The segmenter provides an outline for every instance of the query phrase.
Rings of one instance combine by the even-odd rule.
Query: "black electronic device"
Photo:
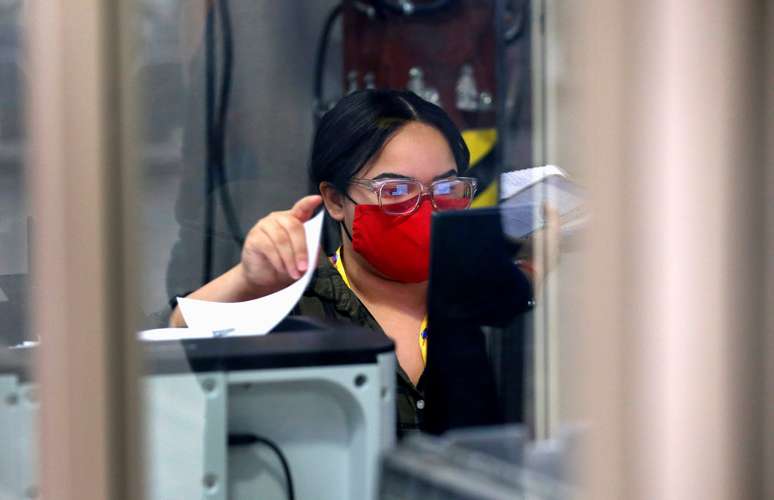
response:
[[[532,292],[530,283],[513,261],[518,247],[503,237],[500,210],[496,208],[434,213],[432,224],[430,278],[428,294],[428,339],[427,362],[422,382],[428,404],[425,409],[426,430],[437,435],[453,428],[499,424],[506,421],[505,403],[498,389],[482,326],[505,326],[530,307]],[[518,370],[519,378],[523,380],[524,349],[511,353],[510,365]]]
[[[144,374],[151,375],[174,373],[253,370],[308,367],[343,366],[376,363],[379,355],[394,351],[393,342],[387,337],[359,327],[344,325],[329,326],[301,317],[290,317],[285,319],[268,335],[153,341],[143,341],[141,358],[144,363]],[[28,380],[35,346],[0,348],[0,373],[15,373],[22,380]]]
[[[144,369],[139,395],[143,403],[143,427],[151,438],[147,444],[149,498],[199,498],[211,491],[200,479],[205,472],[218,477],[218,498],[266,498],[266,492],[286,491],[289,497],[351,499],[376,498],[378,459],[395,442],[395,359],[392,341],[385,336],[353,325],[315,326],[301,318],[292,318],[268,335],[152,341],[142,341],[140,346]],[[40,391],[31,370],[37,347],[0,348],[0,389],[21,403],[0,405],[0,422],[22,422],[16,418],[34,421],[40,408],[25,396]],[[18,470],[34,470],[34,455],[22,453],[39,438],[34,425],[17,425],[6,437],[0,452],[0,463],[18,463]],[[22,497],[26,483],[0,474],[14,496]],[[276,474],[273,465],[261,453],[270,450],[282,464],[283,472]]]
[[[520,247],[506,239],[503,232],[501,212],[499,206],[456,211],[438,212],[434,214],[432,224],[430,278],[428,297],[428,313],[431,323],[463,322],[489,326],[505,326],[518,314],[526,309],[531,298],[531,284],[515,264],[515,256]]]
[[[341,366],[376,363],[378,355],[394,351],[393,343],[389,338],[361,328],[347,325],[338,325],[334,328],[319,326],[307,326],[303,329],[293,329],[275,330],[270,334],[258,336],[242,336],[145,342],[143,359],[146,363],[146,372],[155,374],[191,371],[195,372],[255,370],[308,367]],[[296,317],[290,321],[298,321]]]

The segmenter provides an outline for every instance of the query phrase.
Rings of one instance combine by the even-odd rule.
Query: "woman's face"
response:
[[[416,206],[412,216],[385,230],[385,217],[373,217],[380,209],[375,212],[369,206],[379,204],[379,196],[363,184],[350,184],[345,197],[328,183],[322,183],[320,188],[329,213],[334,219],[343,223],[342,243],[347,254],[373,273],[394,281],[409,283],[419,283],[427,280],[429,260],[429,240],[430,224],[429,213]],[[410,122],[398,130],[354,178],[360,180],[413,179],[428,187],[435,181],[455,177],[457,173],[454,156],[444,136],[436,128],[417,122]],[[356,208],[363,210],[363,224],[375,231],[384,231],[377,235],[360,225],[360,233],[353,228]],[[388,256],[382,250],[387,246],[390,250]],[[401,205],[397,202],[391,206]]]
[[[355,178],[374,180],[411,178],[429,186],[434,180],[457,176],[456,162],[445,137],[436,129],[420,122],[410,122],[398,130],[393,137],[389,139],[380,152],[357,174]],[[358,203],[367,204],[374,204],[378,203],[376,194],[361,186],[353,185],[349,188],[349,196]],[[351,224],[354,213],[354,204],[348,203],[345,209],[347,222]]]

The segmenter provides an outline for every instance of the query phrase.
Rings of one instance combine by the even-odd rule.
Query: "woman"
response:
[[[189,296],[193,298],[224,302],[248,300],[280,290],[300,277],[312,263],[308,262],[303,225],[322,202],[331,219],[338,223],[342,243],[335,255],[322,261],[299,306],[301,314],[349,321],[385,334],[394,341],[399,368],[397,393],[400,430],[421,428],[422,391],[417,388],[426,363],[426,323],[430,227],[432,211],[469,208],[476,189],[475,180],[458,175],[468,167],[469,154],[461,136],[447,115],[438,107],[409,92],[381,90],[358,92],[347,96],[322,118],[315,136],[309,173],[320,194],[302,198],[290,210],[272,213],[259,221],[248,234],[239,264]],[[185,326],[177,308],[171,319],[171,326]]]

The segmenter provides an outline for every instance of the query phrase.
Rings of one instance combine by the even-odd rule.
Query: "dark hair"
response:
[[[420,122],[436,128],[445,137],[454,157],[458,172],[462,173],[468,168],[469,152],[456,126],[442,109],[409,91],[387,90],[363,90],[347,95],[322,117],[315,135],[309,167],[309,176],[315,193],[321,182],[329,182],[341,192],[345,192],[349,182],[380,149],[393,134],[409,122]]]

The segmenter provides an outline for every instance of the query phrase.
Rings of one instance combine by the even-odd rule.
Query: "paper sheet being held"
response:
[[[308,269],[301,278],[284,289],[267,296],[248,301],[231,303],[210,302],[196,299],[179,298],[178,303],[183,317],[189,329],[210,332],[214,335],[263,335],[272,330],[293,308],[299,300],[310,281],[316,268],[324,210],[304,224],[308,254]]]
[[[584,202],[585,196],[583,190],[567,178],[566,173],[558,167],[551,165],[505,173],[501,175],[501,207],[503,230],[508,237],[518,240],[526,237],[534,231],[544,226],[543,204],[547,204],[559,212],[563,235],[577,229],[585,220]]]

